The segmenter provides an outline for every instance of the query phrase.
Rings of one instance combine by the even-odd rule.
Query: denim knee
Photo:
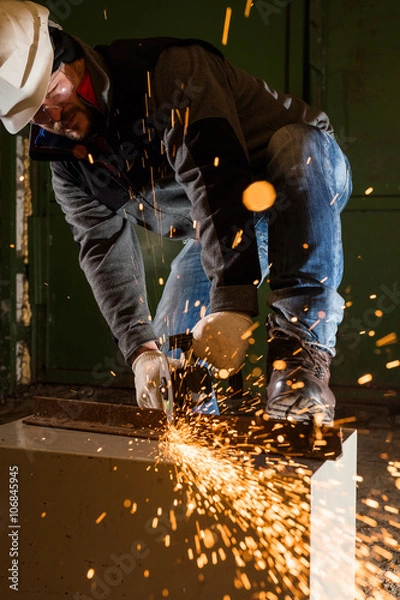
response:
[[[270,181],[287,191],[303,191],[304,178],[309,179],[309,168],[312,164],[314,181],[323,180],[328,195],[336,204],[336,209],[343,210],[352,192],[352,186],[351,169],[347,158],[335,140],[333,135],[312,125],[302,124],[289,124],[276,131],[272,137],[268,146],[268,174]]]

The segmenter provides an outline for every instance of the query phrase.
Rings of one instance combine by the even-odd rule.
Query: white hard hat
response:
[[[0,119],[8,131],[13,134],[17,133],[30,121],[41,105],[45,97],[51,73],[54,53],[48,27],[48,9],[33,2],[22,0],[0,0]]]

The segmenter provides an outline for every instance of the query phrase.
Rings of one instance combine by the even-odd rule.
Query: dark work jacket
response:
[[[274,132],[288,123],[306,123],[333,132],[324,112],[314,111],[301,100],[275,92],[264,82],[235,67],[207,42],[169,38],[151,38],[143,40],[119,40],[108,46],[98,46],[94,51],[83,44],[85,59],[106,125],[97,137],[77,143],[33,127],[31,139],[31,157],[37,159],[49,159],[52,163],[54,192],[80,247],[80,262],[100,307],[128,362],[137,347],[155,337],[149,318],[140,248],[130,223],[134,223],[175,239],[199,237],[204,269],[211,282],[210,311],[228,310],[257,315],[257,285],[261,279],[253,216],[242,204],[242,193],[252,181],[267,177],[267,146]],[[132,263],[123,259],[127,256],[133,257],[135,273],[131,273]]]

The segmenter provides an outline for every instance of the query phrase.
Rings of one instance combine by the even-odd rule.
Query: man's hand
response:
[[[157,349],[151,349],[149,350],[142,350],[135,359],[132,364],[132,369],[135,379],[136,396],[139,407],[144,408],[159,409],[163,409],[161,386],[171,386],[171,378],[169,370],[169,362],[166,355]]]
[[[243,364],[248,346],[248,341],[251,336],[252,320],[249,316],[243,313],[231,312],[215,312],[201,319],[195,326],[192,331],[193,337],[192,345],[194,353],[196,357],[206,359],[214,368],[218,370],[220,376],[226,378],[239,370]]]

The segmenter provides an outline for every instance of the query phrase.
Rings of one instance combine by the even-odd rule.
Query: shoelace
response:
[[[328,354],[306,343],[300,338],[294,335],[290,335],[285,331],[276,327],[270,330],[270,335],[273,340],[274,345],[273,358],[271,368],[275,360],[284,360],[286,364],[286,368],[291,371],[295,371],[301,368],[308,371],[319,379],[323,378],[325,369],[329,370],[330,358]]]

